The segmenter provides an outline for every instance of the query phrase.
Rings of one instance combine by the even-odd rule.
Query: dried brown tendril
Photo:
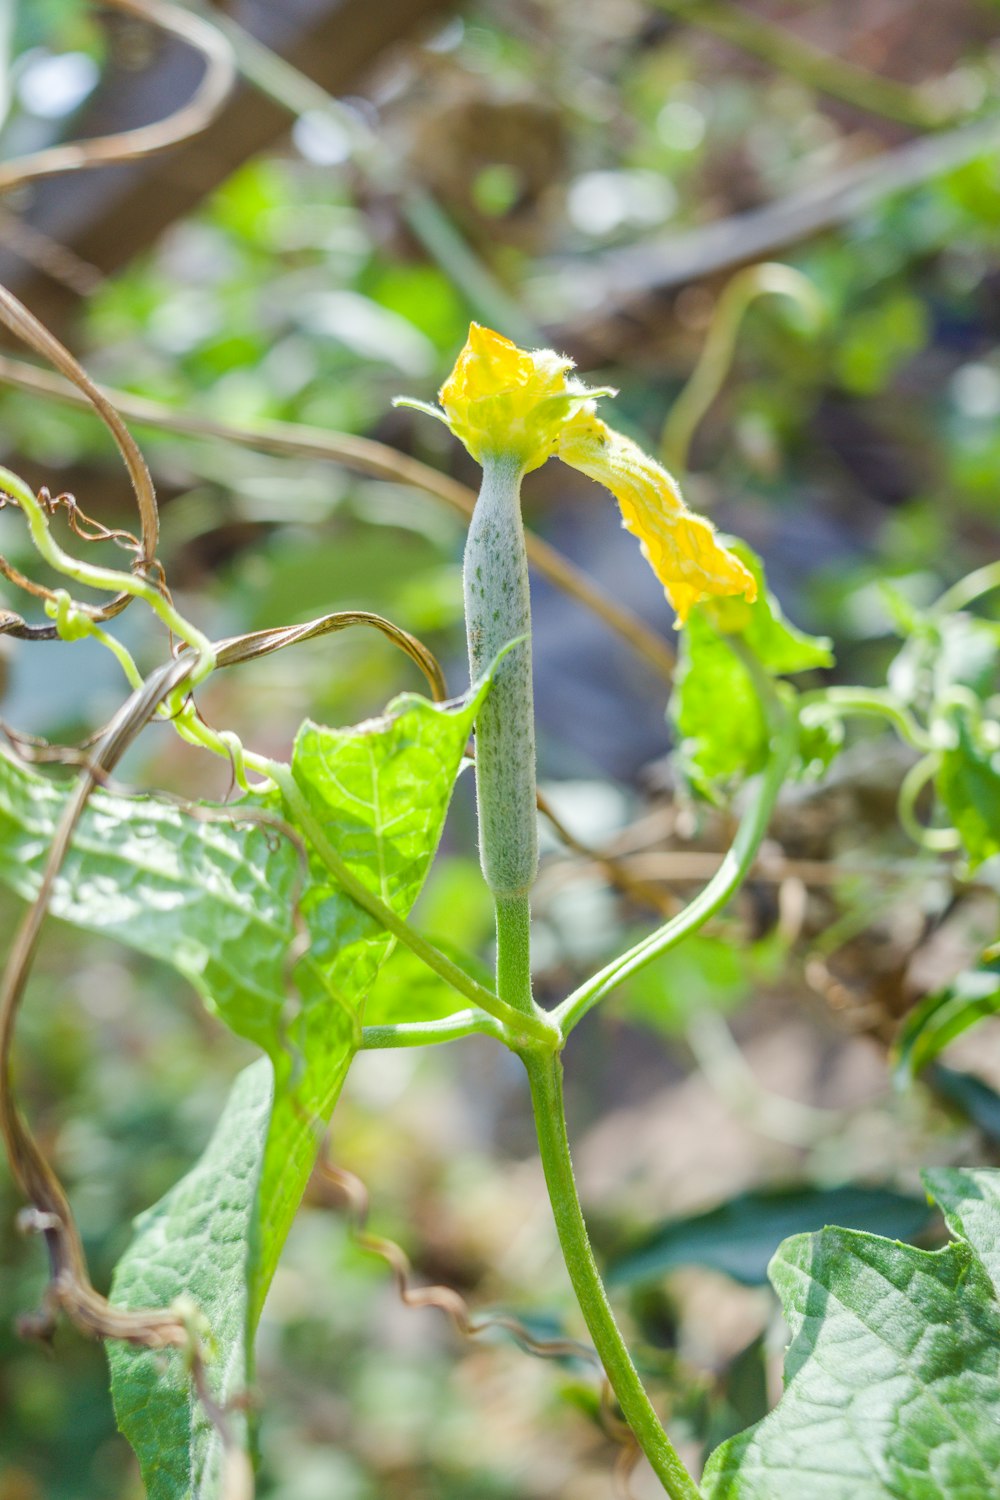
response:
[[[448,1317],[460,1335],[471,1339],[497,1329],[507,1332],[524,1352],[539,1358],[580,1360],[595,1370],[601,1379],[600,1418],[606,1434],[621,1447],[613,1469],[617,1492],[625,1500],[630,1496],[629,1479],[641,1452],[630,1429],[621,1417],[616,1400],[596,1350],[588,1344],[568,1338],[542,1339],[535,1336],[521,1321],[505,1313],[475,1317],[466,1299],[456,1289],[441,1285],[415,1286],[411,1262],[401,1246],[388,1238],[372,1234],[367,1228],[371,1200],[365,1184],[357,1175],[332,1163],[328,1137],[318,1157],[316,1170],[322,1180],[340,1195],[347,1210],[352,1238],[358,1247],[381,1258],[390,1269],[402,1304],[413,1309],[433,1307]]]

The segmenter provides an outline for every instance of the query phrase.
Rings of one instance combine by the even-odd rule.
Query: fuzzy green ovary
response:
[[[522,640],[502,661],[476,723],[476,774],[481,866],[490,890],[501,900],[526,894],[534,881],[538,866],[534,723],[530,638]],[[483,482],[469,531],[465,554],[464,587],[470,672],[474,682],[509,642],[530,635],[530,602],[527,565],[519,504],[520,466],[514,457],[484,457]]]

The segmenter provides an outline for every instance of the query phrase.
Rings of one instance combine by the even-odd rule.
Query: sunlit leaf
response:
[[[768,729],[751,674],[733,645],[742,642],[768,673],[776,676],[832,666],[833,660],[829,640],[805,634],[786,620],[777,600],[767,588],[760,559],[741,541],[729,544],[758,580],[756,602],[728,598],[713,600],[692,609],[683,634],[670,712],[678,735],[678,760],[685,775],[700,792],[713,797],[719,785],[748,777],[761,769],[767,756]],[[828,764],[839,744],[839,726],[827,723],[809,730],[802,743],[799,764],[811,768]]]
[[[785,1391],[777,1407],[758,1424],[723,1444],[709,1459],[702,1485],[706,1500],[882,1500],[980,1500],[995,1494],[1000,1462],[1000,1311],[994,1281],[1000,1232],[996,1171],[927,1173],[927,1188],[939,1198],[956,1240],[934,1253],[838,1227],[784,1242],[769,1269],[793,1336],[785,1360]]]
[[[935,1168],[924,1170],[922,1177],[928,1192],[943,1212],[949,1228],[955,1236],[966,1240],[973,1246],[992,1281],[996,1292],[1000,1295],[1000,1171],[984,1168]]]
[[[835,663],[829,638],[810,635],[792,624],[785,616],[779,601],[767,586],[762,561],[747,544],[737,539],[727,539],[727,545],[747,566],[757,582],[757,598],[752,604],[738,598],[721,598],[707,602],[702,609],[722,634],[741,637],[763,667],[773,675],[787,675],[818,668],[829,668]]]
[[[135,1239],[116,1271],[112,1300],[131,1307],[168,1305],[183,1292],[189,1296],[210,1322],[215,1357],[208,1377],[223,1401],[244,1389],[252,1364],[252,1332],[247,1323],[247,1247],[260,1205],[258,1189],[262,1159],[268,1137],[273,1101],[273,1073],[268,1059],[261,1059],[237,1077],[225,1110],[202,1157],[162,1200],[137,1219]],[[109,1343],[115,1411],[119,1427],[135,1448],[150,1497],[209,1497],[219,1492],[221,1456],[218,1435],[192,1391],[190,1375],[179,1355],[156,1355]],[[236,1408],[226,1417],[236,1441],[247,1444],[247,1414]]]
[[[956,686],[970,689],[978,698],[986,699],[1000,687],[1000,625],[961,612],[936,620],[915,611],[909,622],[897,611],[896,623],[899,628],[909,627],[907,640],[889,667],[888,682],[895,695],[906,704],[928,709]]]
[[[207,1154],[162,1203],[146,1215],[116,1274],[114,1297],[129,1306],[166,1305],[183,1293],[193,1297],[208,1320],[216,1353],[208,1377],[222,1404],[248,1387],[253,1333],[280,1252],[360,1035],[363,1001],[393,943],[379,923],[341,890],[314,851],[299,828],[289,836],[277,794],[250,797],[232,808],[204,808],[196,814],[152,797],[130,798],[97,790],[87,808],[53,892],[52,914],[116,938],[177,968],[230,1026],[269,1054],[240,1080]],[[410,694],[393,702],[385,718],[341,732],[306,723],[296,742],[292,771],[328,839],[353,873],[401,916],[409,912],[432,860],[484,686],[457,705],[437,706]],[[221,1451],[217,1435],[194,1400],[181,1354],[112,1347],[113,1390],[123,1427],[139,1454],[150,1500],[208,1500],[218,1492]],[[0,875],[24,897],[33,897],[66,791],[0,755]],[[305,925],[306,951],[299,954],[297,911]]]

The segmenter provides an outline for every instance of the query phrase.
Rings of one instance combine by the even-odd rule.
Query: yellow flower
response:
[[[438,395],[450,428],[479,462],[485,454],[512,453],[522,459],[525,472],[541,466],[554,452],[561,428],[576,406],[589,401],[594,393],[566,375],[574,363],[550,350],[524,351],[504,337],[473,322],[467,343]]]
[[[489,456],[514,455],[527,473],[554,455],[608,487],[618,501],[625,528],[636,536],[681,623],[694,603],[711,596],[739,595],[751,603],[756,597],[756,581],[745,565],[719,542],[710,522],[687,509],[674,478],[630,439],[612,430],[596,416],[596,397],[614,394],[613,390],[590,390],[569,374],[574,362],[549,350],[525,351],[500,335],[473,323],[465,346],[439,395],[443,412],[424,407],[443,419],[479,463]]]

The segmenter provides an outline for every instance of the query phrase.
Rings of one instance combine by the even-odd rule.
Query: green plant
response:
[[[138,1454],[151,1500],[236,1500],[253,1492],[249,1411],[254,1333],[269,1283],[351,1061],[360,1050],[421,1046],[485,1033],[521,1058],[531,1090],[539,1149],[565,1263],[599,1359],[631,1432],[670,1497],[774,1499],[807,1493],[845,1500],[898,1496],[959,1500],[998,1492],[1000,1179],[990,1170],[929,1170],[924,1179],[955,1237],[940,1251],[921,1250],[865,1232],[828,1229],[786,1240],[770,1269],[792,1330],[784,1398],[765,1420],[715,1451],[699,1489],[666,1433],[614,1318],[577,1198],[563,1108],[561,1052],[577,1023],[627,979],[694,936],[735,894],[752,868],[781,789],[789,779],[824,774],[853,715],[883,720],[918,756],[899,789],[903,827],[932,853],[962,848],[970,872],[1000,850],[1000,731],[995,694],[1000,629],[967,608],[1000,582],[996,565],[969,576],[923,613],[890,599],[904,643],[885,688],[793,687],[785,678],[831,665],[830,643],[792,627],[768,589],[759,560],[687,510],[670,475],[596,417],[595,398],[549,350],[531,354],[476,326],[436,410],[482,464],[485,479],[470,529],[464,569],[471,689],[446,702],[440,669],[422,643],[378,616],[337,616],[214,643],[177,611],[155,562],[157,516],[138,453],[125,443],[143,500],[141,538],[94,526],[68,497],[37,496],[14,473],[0,472],[2,504],[20,510],[40,559],[72,586],[41,589],[51,632],[67,641],[95,639],[113,652],[132,691],[71,782],[39,774],[10,751],[0,755],[0,877],[30,904],[10,953],[0,1001],[0,1118],[14,1174],[28,1202],[23,1224],[46,1238],[51,1274],[36,1333],[61,1314],[108,1343],[117,1420]],[[612,488],[685,627],[673,704],[679,763],[697,792],[721,800],[749,781],[733,842],[715,874],[683,909],[546,1010],[532,998],[530,893],[537,863],[528,578],[519,507],[520,480],[554,453]],[[240,1075],[208,1149],[190,1173],[141,1219],[106,1300],[93,1289],[68,1201],[16,1103],[12,1048],[16,1018],[46,914],[107,934],[176,968],[226,1024],[265,1055]],[[419,665],[433,697],[402,696],[378,719],[345,731],[304,722],[287,764],[259,754],[201,720],[193,694],[216,670],[353,623],[376,624]],[[407,920],[432,861],[474,726],[482,871],[496,903],[496,983],[485,983]],[[167,718],[184,738],[229,761],[241,795],[232,803],[192,805],[119,791],[108,781],[130,742],[153,717]],[[950,1037],[998,1007],[992,954],[985,955],[981,983],[960,983],[914,1012],[900,1044],[901,1071],[927,1066]],[[421,1014],[421,991],[405,989],[366,1027],[364,999],[397,943],[455,993],[448,1013]],[[131,599],[145,604],[173,638],[166,662],[144,677],[109,623]],[[132,553],[129,572],[79,559],[56,542],[52,524],[64,512],[77,537]],[[924,821],[928,783],[935,785],[934,822]],[[80,589],[112,596],[110,605],[87,603]]]

